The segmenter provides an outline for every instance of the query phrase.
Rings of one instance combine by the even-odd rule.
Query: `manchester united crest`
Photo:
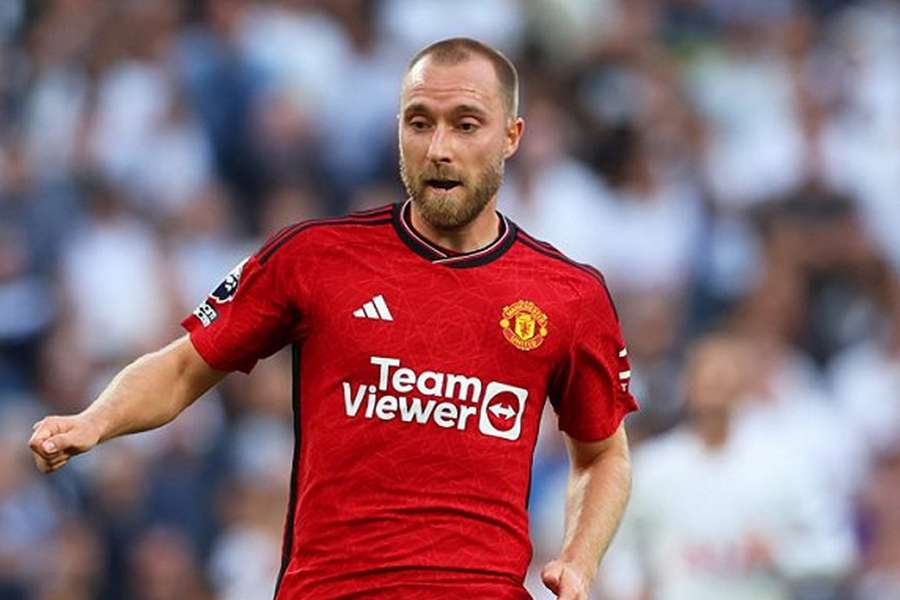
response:
[[[548,317],[540,308],[531,301],[520,300],[503,308],[500,323],[505,338],[518,349],[528,351],[538,348],[544,341],[548,333]]]

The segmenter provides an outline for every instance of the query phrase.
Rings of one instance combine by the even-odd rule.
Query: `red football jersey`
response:
[[[283,229],[240,265],[183,323],[200,355],[215,369],[250,371],[257,361],[292,343],[294,350],[294,397],[296,445],[277,599],[379,597],[452,598],[530,598],[522,585],[532,552],[528,531],[527,504],[533,453],[544,401],[549,397],[558,415],[560,428],[579,440],[601,440],[615,432],[625,414],[637,408],[628,388],[630,370],[613,305],[600,275],[591,268],[574,263],[547,244],[531,238],[504,217],[498,239],[480,251],[457,255],[428,242],[410,226],[408,202],[345,217],[307,222]]]

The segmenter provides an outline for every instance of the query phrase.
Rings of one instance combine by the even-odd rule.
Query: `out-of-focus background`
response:
[[[635,490],[629,513],[599,578],[595,597],[616,600],[898,600],[900,591],[900,3],[886,0],[329,0],[1,0],[0,19],[0,599],[270,599],[278,564],[292,443],[288,360],[282,353],[259,365],[251,376],[234,375],[165,429],[109,443],[48,478],[34,470],[25,444],[33,421],[48,413],[78,412],[128,361],[181,335],[177,323],[265,236],[286,223],[400,200],[395,123],[400,79],[408,57],[427,43],[453,35],[474,36],[506,51],[520,70],[526,133],[519,155],[508,165],[500,206],[524,228],[604,271],[618,305],[642,411],[627,421],[634,446]],[[560,547],[567,460],[552,414],[548,414],[535,461],[531,507],[535,555],[528,585],[537,598],[547,598],[536,572]]]

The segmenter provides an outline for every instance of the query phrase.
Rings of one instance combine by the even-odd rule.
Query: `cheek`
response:
[[[402,155],[408,160],[417,159],[427,151],[427,137],[422,135],[409,134],[401,132],[399,135],[399,148]]]
[[[473,172],[482,172],[502,161],[504,157],[504,147],[497,144],[493,139],[479,144],[471,146],[466,163],[467,168]]]
[[[506,147],[506,142],[503,136],[497,134],[478,141],[477,152],[481,161],[494,161],[499,157],[503,157]]]

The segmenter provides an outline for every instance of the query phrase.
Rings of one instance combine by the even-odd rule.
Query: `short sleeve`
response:
[[[290,256],[277,255],[273,258],[260,252],[239,263],[193,312],[181,322],[197,351],[210,366],[217,370],[250,372],[258,360],[271,355],[289,343],[298,327],[300,315],[296,286],[292,284]]]
[[[638,409],[637,403],[629,390],[631,374],[627,350],[622,338],[619,322],[611,299],[605,287],[598,283],[580,301],[573,317],[572,339],[555,371],[549,396],[558,416],[560,429],[581,441],[599,441],[607,438],[617,430],[626,414]]]

